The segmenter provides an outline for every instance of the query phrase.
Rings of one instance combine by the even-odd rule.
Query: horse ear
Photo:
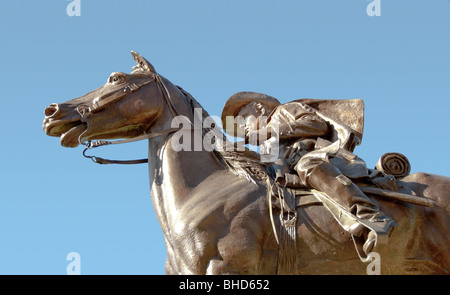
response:
[[[143,71],[152,73],[156,73],[156,71],[152,64],[143,57],[138,53],[134,51],[131,51],[131,53],[133,57],[137,64],[137,67],[133,67],[133,70],[137,69],[136,68]]]

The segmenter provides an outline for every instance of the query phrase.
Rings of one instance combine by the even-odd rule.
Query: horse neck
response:
[[[173,134],[167,134],[149,140],[149,175],[152,192],[152,197],[160,206],[164,203],[169,203],[176,206],[182,205],[184,200],[188,197],[190,192],[211,175],[226,168],[218,160],[216,154],[212,151],[207,151],[203,149],[201,151],[187,150],[178,151],[173,148],[172,141]],[[191,103],[188,98],[175,86],[166,80],[164,82],[169,90],[171,99],[173,104],[176,108],[178,115],[187,117],[192,122],[194,122],[194,113]],[[153,131],[160,131],[172,129],[172,124],[173,116],[170,110],[170,106],[165,105],[161,118]],[[202,131],[197,129],[191,129],[190,133],[192,141],[197,138]]]

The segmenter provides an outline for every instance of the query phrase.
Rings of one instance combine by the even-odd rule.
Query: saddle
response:
[[[270,190],[269,203],[270,214],[273,230],[279,246],[279,260],[277,273],[283,275],[295,274],[297,263],[297,249],[296,240],[297,236],[296,231],[298,218],[297,213],[298,208],[310,206],[324,206],[344,230],[351,233],[354,228],[361,225],[376,233],[378,244],[387,244],[388,236],[383,230],[366,221],[359,218],[352,214],[346,209],[322,192],[302,186],[299,182],[295,181],[281,185],[277,182],[273,183]],[[352,239],[358,256],[362,262],[366,262],[370,259],[363,251],[363,246],[364,242],[356,238],[352,234]],[[274,211],[279,212],[278,215],[280,221],[280,225],[278,231],[275,227],[274,216]],[[293,180],[296,180],[297,175],[292,174],[288,176]]]
[[[294,274],[297,266],[296,259],[296,243],[297,209],[302,207],[311,206],[324,206],[344,230],[350,233],[357,226],[363,226],[376,234],[376,244],[387,244],[388,239],[388,235],[384,230],[369,222],[359,218],[351,213],[324,193],[307,187],[303,186],[298,175],[294,174],[286,173],[283,182],[275,180],[280,178],[274,177],[270,180],[268,194],[270,214],[273,230],[279,246],[279,257],[278,274]],[[400,201],[418,205],[432,207],[433,203],[427,199],[369,186],[362,185],[360,188],[369,197],[381,197],[393,201]],[[358,256],[363,263],[368,262],[370,258],[366,255],[362,249],[363,242],[352,235],[353,242]],[[280,220],[280,226],[276,230],[274,220],[275,212],[276,211]],[[369,169],[374,173],[381,173],[389,178],[390,176],[384,174],[384,171]],[[397,184],[395,177],[391,178],[395,186]],[[386,158],[387,153],[381,157]]]

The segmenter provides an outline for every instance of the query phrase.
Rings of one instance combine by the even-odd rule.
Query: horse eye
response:
[[[110,82],[113,83],[117,83],[122,81],[122,77],[118,76],[113,76],[110,78]]]

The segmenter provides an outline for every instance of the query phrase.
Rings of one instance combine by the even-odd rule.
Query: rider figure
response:
[[[389,235],[395,225],[395,221],[381,212],[377,204],[366,196],[351,179],[368,179],[368,169],[362,160],[352,153],[355,146],[359,144],[361,135],[341,122],[326,116],[317,110],[304,103],[297,101],[281,104],[274,98],[260,93],[240,92],[229,98],[222,113],[222,119],[225,130],[230,131],[226,126],[225,116],[243,116],[244,122],[239,126],[234,126],[232,133],[244,135],[247,142],[253,138],[263,138],[263,142],[258,142],[261,146],[261,153],[269,153],[275,140],[279,148],[278,158],[273,165],[277,172],[276,181],[280,184],[286,186],[293,182],[292,179],[297,179],[303,186],[315,189],[324,193],[330,198],[342,206],[350,213],[370,225],[374,225],[380,230],[376,232],[358,222],[349,231],[353,236],[360,237],[365,240],[362,248],[366,255],[372,251],[377,239],[377,233]]]

